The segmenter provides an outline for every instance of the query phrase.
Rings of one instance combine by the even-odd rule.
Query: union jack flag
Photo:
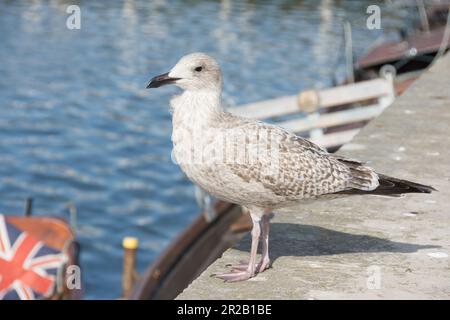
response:
[[[0,214],[0,299],[20,299],[24,300],[41,299],[49,297],[55,292],[57,279],[61,275],[62,269],[67,261],[67,255],[59,251],[47,246],[27,233],[6,222],[4,216]]]

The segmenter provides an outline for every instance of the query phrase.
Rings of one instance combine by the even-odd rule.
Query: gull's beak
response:
[[[180,79],[181,78],[177,78],[169,77],[169,73],[166,73],[159,75],[152,78],[148,84],[146,88],[157,88],[161,86],[174,83],[175,81]]]

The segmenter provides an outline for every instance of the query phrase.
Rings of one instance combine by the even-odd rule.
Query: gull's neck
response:
[[[181,95],[177,96],[171,100],[171,104],[173,112],[174,125],[179,123],[188,121],[192,123],[201,123],[206,124],[209,122],[213,121],[222,115],[224,111],[221,104],[221,94],[220,90],[209,90],[186,90]]]

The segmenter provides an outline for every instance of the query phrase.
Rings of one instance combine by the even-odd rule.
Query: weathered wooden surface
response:
[[[423,299],[450,298],[450,122],[450,55],[447,55],[413,84],[411,88],[380,116],[361,131],[354,140],[337,153],[369,161],[371,166],[384,173],[432,185],[440,191],[429,195],[414,194],[398,199],[375,197],[355,197],[301,206],[289,212],[278,213],[272,220],[270,242],[273,267],[249,281],[238,283],[225,283],[209,275],[225,270],[227,264],[248,258],[250,241],[247,236],[234,248],[229,250],[188,287],[178,298],[185,299],[350,299],[397,299],[402,298]]]
[[[376,117],[387,107],[392,104],[395,98],[395,93],[392,76],[388,75],[382,78],[320,90],[309,90],[300,92],[298,96],[287,96],[249,104],[228,109],[233,113],[241,116],[263,120],[274,119],[288,115],[303,113],[303,118],[275,122],[280,126],[295,133],[304,134],[308,132],[309,139],[319,145],[326,148],[341,146],[351,140],[360,129],[350,128],[334,133],[323,133],[324,129],[333,127],[360,123],[359,128],[363,126],[364,121],[368,121]],[[357,105],[357,107],[344,109],[329,113],[330,108],[339,107],[351,104]],[[361,102],[366,105],[360,107]],[[327,113],[322,113],[327,108]],[[368,101],[373,104],[367,105]]]

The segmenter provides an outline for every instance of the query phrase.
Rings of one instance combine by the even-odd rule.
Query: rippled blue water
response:
[[[165,1],[36,1],[1,1],[0,7],[0,212],[8,214],[21,213],[26,196],[34,197],[36,215],[53,214],[67,215],[67,203],[72,200],[78,208],[79,230],[78,235],[82,245],[81,261],[87,298],[115,298],[120,296],[122,259],[121,239],[127,235],[137,236],[141,242],[138,267],[141,272],[198,213],[191,185],[170,158],[171,144],[170,140],[171,128],[168,99],[177,89],[144,90],[145,84],[152,76],[167,71],[182,55],[195,51],[206,51],[220,60],[224,74],[224,100],[229,106],[294,93],[303,88],[330,86],[333,73],[343,74],[341,20],[350,19],[353,24],[355,52],[360,55],[384,30],[369,31],[365,27],[365,10],[370,1]],[[77,3],[81,8],[81,30],[66,29],[66,7]],[[383,22],[384,29],[401,24],[402,12],[389,12]]]

